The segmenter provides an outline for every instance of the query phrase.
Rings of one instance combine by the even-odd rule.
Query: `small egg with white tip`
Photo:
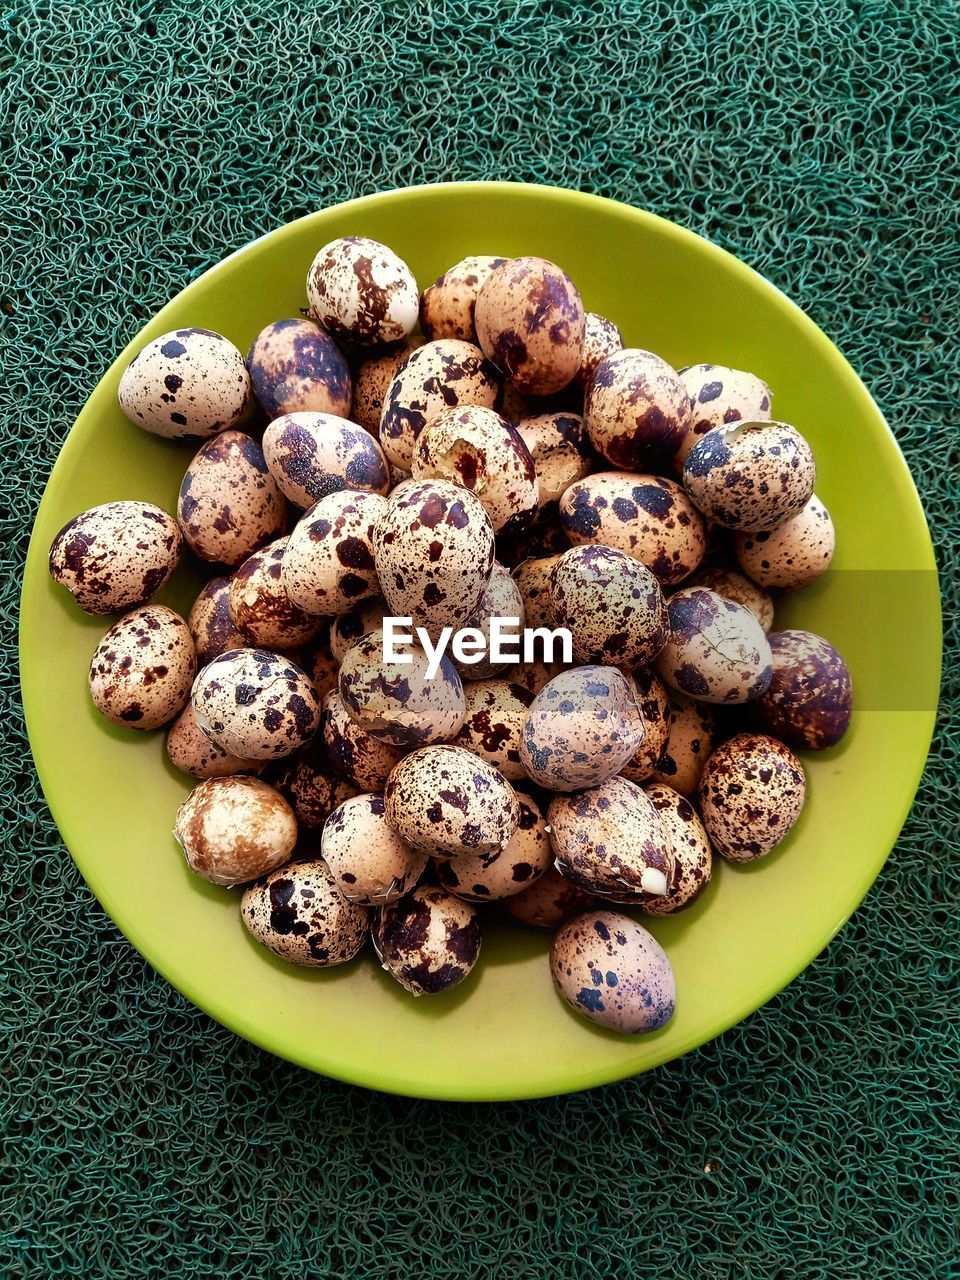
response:
[[[174,834],[192,871],[214,884],[232,886],[248,882],[268,873],[291,858],[297,839],[297,823],[290,806],[276,790],[257,777],[239,776],[209,778],[194,788],[177,812]]]

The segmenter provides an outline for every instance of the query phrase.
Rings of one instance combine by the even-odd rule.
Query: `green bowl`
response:
[[[930,539],[915,487],[893,437],[857,376],[824,334],[773,286],[733,257],[684,229],[644,212],[572,191],[510,184],[467,183],[395,191],[327,209],[276,230],[210,270],[171,301],[120,356],[94,390],[66,441],[40,506],[27,561],[21,617],[22,687],[30,740],[46,798],[72,856],[107,912],[142,955],[188,999],[248,1040],[314,1071],[377,1089],[440,1099],[485,1100],[531,1097],[588,1088],[641,1072],[702,1044],[754,1011],[794,978],[841,928],[880,870],[909,811],[930,743],[939,681],[941,640],[939,596]],[[721,864],[704,896],[678,917],[646,922],[668,950],[676,973],[679,1002],[674,1020],[660,1032],[629,1039],[595,1028],[565,1008],[551,987],[546,933],[490,926],[478,967],[460,989],[415,1001],[381,971],[372,955],[326,973],[289,967],[252,942],[240,922],[237,893],[211,886],[191,875],[171,834],[175,811],[190,786],[166,761],[162,733],[138,734],[112,728],[92,708],[86,685],[87,663],[108,621],[86,617],[46,573],[52,537],[77,512],[110,499],[146,498],[171,511],[192,449],[148,436],[123,419],[115,396],[121,371],[141,344],[167,330],[195,324],[223,332],[244,351],[262,325],[299,311],[308,264],[322,243],[344,234],[368,234],[394,247],[425,285],[466,253],[545,255],[568,268],[588,305],[619,323],[627,345],[652,348],[677,366],[706,360],[754,370],[774,388],[776,415],[796,425],[816,449],[821,495],[836,519],[838,547],[833,569],[814,588],[780,605],[776,625],[799,625],[825,635],[843,651],[853,672],[858,708],[845,741],[827,753],[806,756],[810,797],[799,823],[775,854],[744,868]],[[158,598],[185,612],[200,581],[184,566]]]

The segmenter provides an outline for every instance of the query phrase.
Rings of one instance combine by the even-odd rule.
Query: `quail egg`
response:
[[[717,428],[701,437],[688,453],[683,466],[683,485],[698,508],[714,523],[739,531],[759,531],[775,529],[803,510],[813,492],[816,475],[815,461],[809,445],[794,427],[779,422],[743,422],[733,426]]]
[[[665,360],[647,350],[629,348],[609,354],[597,366],[586,388],[584,414],[588,434],[594,449],[614,466],[638,472],[650,468],[657,470],[667,466],[682,442],[689,422],[691,409],[690,398],[678,374]]]
[[[287,659],[262,649],[248,648],[228,651],[215,658],[199,672],[193,686],[191,700],[198,726],[221,750],[244,759],[268,760],[287,756],[298,750],[315,735],[319,724],[319,698],[311,681],[302,670]]]
[[[321,853],[343,896],[349,901],[368,906],[384,906],[401,898],[415,886],[426,866],[426,855],[416,852],[405,845],[386,821],[383,796],[379,794],[361,794],[344,801],[330,816],[324,827],[321,842]]]
[[[676,455],[675,464],[681,469],[690,450],[700,437],[715,428],[730,425],[739,421],[754,422],[769,421],[772,396],[766,384],[754,374],[713,364],[699,364],[678,370],[680,377],[691,399],[692,411],[686,433]]]
[[[517,429],[533,460],[538,485],[538,508],[542,516],[555,512],[562,496],[569,487],[589,473],[594,457],[587,438],[582,416],[572,413],[543,413],[524,419],[518,424]]]
[[[341,415],[360,425],[378,439],[381,418],[385,399],[396,374],[411,352],[423,343],[421,338],[409,336],[385,351],[372,354],[360,364],[354,375],[352,407],[350,413]]]
[[[479,954],[481,938],[475,911],[471,905],[457,898],[441,887],[433,885],[420,885],[398,901],[382,909],[373,925],[372,940],[383,967],[398,983],[415,996],[440,993],[462,982],[474,967]]]
[[[297,824],[290,806],[273,788],[258,778],[242,776],[210,778],[198,784],[177,811],[174,834],[192,871],[214,884],[229,886],[245,883],[266,874],[290,858],[297,840]]]
[[[312,682],[319,698],[323,698],[329,691],[337,689],[338,685],[340,661],[332,654],[329,642],[329,637],[325,639],[321,637],[311,645],[303,655],[300,664]]]
[[[727,567],[717,565],[697,572],[687,585],[706,588],[749,609],[757,619],[765,633],[769,633],[774,617],[774,604],[768,592],[741,573]]]
[[[767,689],[754,706],[762,728],[795,749],[822,750],[834,745],[843,737],[851,720],[853,705],[852,681],[846,664],[837,649],[822,637],[805,630],[788,630],[772,634],[769,638],[772,655],[773,676]]]
[[[483,681],[467,683],[464,687],[466,706],[466,722],[453,742],[495,766],[511,782],[522,781],[526,775],[520,756],[521,733],[534,695],[522,684],[505,679],[489,679]]]
[[[740,568],[761,587],[799,590],[811,585],[830,567],[835,547],[835,529],[828,510],[814,494],[797,515],[772,532],[741,533],[734,535],[734,549]]]
[[[198,669],[202,668],[215,657],[230,649],[247,647],[248,641],[234,624],[229,614],[229,599],[230,577],[218,576],[208,581],[201,590],[192,606],[187,622],[196,647]]]
[[[508,670],[511,664],[495,663],[488,657],[490,646],[494,619],[517,619],[516,626],[503,624],[505,635],[520,635],[525,625],[525,613],[522,596],[509,570],[494,561],[490,579],[483,593],[478,609],[466,626],[480,632],[483,639],[484,649],[477,645],[476,661],[467,662],[452,658],[463,680],[484,680]]]
[[[236,426],[246,415],[252,403],[250,379],[241,352],[222,335],[204,328],[186,328],[164,334],[143,347],[126,368],[120,380],[118,394],[121,410],[132,423],[153,434],[170,439],[206,438]]]
[[[667,741],[655,768],[648,776],[648,781],[664,783],[688,797],[696,792],[705,762],[712,750],[715,734],[714,713],[709,705],[671,691],[670,696]]]
[[[362,792],[377,792],[382,790],[390,773],[407,752],[405,747],[392,745],[372,736],[351,717],[335,687],[324,696],[321,715],[321,731],[326,756],[334,770],[348,779]]]
[[[633,687],[643,719],[644,731],[643,739],[636,753],[621,769],[622,776],[635,783],[641,783],[647,780],[655,771],[667,745],[670,729],[670,696],[664,683],[650,669],[639,668],[624,672]]]
[[[261,648],[291,650],[307,643],[321,633],[325,625],[324,620],[303,611],[289,597],[282,579],[282,566],[288,542],[284,536],[247,558],[231,579],[228,591],[228,604],[231,621],[246,638],[246,644]]]
[[[444,886],[462,900],[478,903],[505,899],[527,888],[552,866],[553,856],[542,813],[530,797],[518,793],[520,812],[518,826],[504,849],[484,854],[462,854],[451,860],[436,863],[436,876]]]
[[[790,748],[774,738],[761,734],[744,733],[729,739],[716,748],[706,762],[699,786],[700,807],[704,826],[715,851],[731,862],[752,861],[767,854],[780,843],[797,821],[805,800],[806,782],[802,765]]]
[[[504,905],[509,915],[520,923],[533,927],[552,930],[574,915],[601,906],[599,899],[585,892],[561,875],[555,868],[551,867],[540,877],[517,894],[505,900]]]
[[[176,768],[199,779],[229,776],[240,773],[257,773],[263,768],[263,762],[244,760],[221,751],[201,732],[193,713],[192,706],[188,703],[173,722],[167,734],[166,747],[169,759]]]
[[[642,665],[652,661],[663,647],[667,637],[667,608],[658,580],[649,569],[622,551],[604,546],[578,546],[563,553],[553,568],[551,576],[552,609],[555,622],[571,632],[574,659],[578,662],[609,664]]]
[[[180,530],[172,516],[151,503],[118,500],[94,507],[76,516],[63,527],[54,540],[49,553],[49,568],[52,578],[71,592],[81,609],[90,614],[115,613],[144,604],[166,581],[178,563],[182,542]]]
[[[288,540],[282,559],[282,585],[293,604],[306,613],[327,616],[348,612],[365,599],[378,596],[379,586],[374,564],[373,535],[375,526],[387,510],[387,500],[378,493],[341,491],[326,496],[312,506],[299,522]]]
[[[263,436],[263,450],[270,473],[286,497],[297,506],[306,509],[329,494],[343,490],[357,490],[386,494],[389,486],[389,475],[386,461],[378,444],[367,431],[348,421],[323,413],[293,413],[277,419],[268,426]]]
[[[351,377],[346,360],[329,334],[318,324],[304,318],[278,320],[262,330],[252,344],[247,359],[254,395],[269,420],[293,413],[311,411],[349,418],[352,401]]]
[[[477,341],[474,323],[474,312],[478,292],[494,269],[502,265],[506,259],[487,256],[468,256],[449,269],[424,291],[420,303],[420,327],[427,340],[446,339],[460,339],[473,343]]]
[[[196,669],[195,648],[186,621],[171,609],[158,605],[147,605],[123,615],[104,635],[93,655],[89,673],[90,692],[95,706],[112,724],[133,729],[152,730],[172,720],[186,704]]]
[[[356,794],[356,788],[347,780],[334,774],[322,744],[314,740],[298,753],[269,766],[266,777],[290,803],[301,827],[311,831],[321,830],[332,812],[344,801]]]
[[[390,615],[390,611],[381,597],[377,597],[360,603],[355,609],[338,615],[331,623],[330,636],[330,646],[333,657],[339,666],[349,649],[363,638],[382,628],[384,617]]]
[[[200,448],[191,462],[181,485],[178,503],[178,521],[187,545],[202,560],[236,566],[255,550],[283,534],[287,527],[287,508],[283,495],[269,473],[261,446],[249,436],[237,431],[226,431]]]
[[[709,882],[712,871],[712,851],[703,825],[689,800],[667,785],[657,783],[646,786],[645,792],[659,814],[661,825],[666,841],[674,856],[674,869],[666,894],[643,895],[640,904],[646,913],[655,916],[673,913],[690,904]]]
[[[772,671],[770,648],[760,623],[750,610],[705,588],[692,587],[679,590],[668,602],[669,636],[656,661],[657,672],[671,688],[706,702],[734,704],[744,703],[761,695],[770,682]]]
[[[317,860],[294,863],[276,870],[244,891],[241,901],[241,918],[254,939],[285,960],[301,966],[327,968],[348,962],[359,953],[369,933],[369,914],[366,908],[344,899],[324,861]]]
[[[554,624],[552,573],[561,556],[555,555],[541,558],[533,558],[523,561],[515,570],[513,575],[522,600],[526,627],[532,629],[544,627],[551,628]]]
[[[409,267],[388,247],[368,237],[345,236],[325,244],[315,256],[307,275],[307,294],[311,317],[334,336],[364,346],[390,343],[404,338],[418,324],[419,290]]]
[[[577,386],[585,389],[591,380],[600,362],[607,357],[623,349],[623,342],[620,330],[612,321],[596,313],[589,312],[585,314],[583,349],[580,369],[576,379]]]

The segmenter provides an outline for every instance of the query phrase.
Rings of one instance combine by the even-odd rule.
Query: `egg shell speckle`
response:
[[[674,859],[674,870],[665,895],[642,895],[641,906],[647,914],[657,916],[674,913],[689,905],[708,883],[712,872],[712,850],[703,824],[689,800],[667,785],[657,783],[646,786],[645,792],[658,812],[663,832]]]
[[[349,901],[368,906],[384,906],[397,900],[413,889],[425,869],[427,856],[413,850],[402,841],[386,820],[383,795],[374,793],[355,796],[345,801],[336,808],[325,824],[321,841],[321,853],[342,894]]]
[[[545,929],[554,929],[574,915],[601,905],[600,900],[585,892],[561,875],[555,868],[551,866],[535,881],[521,892],[506,899],[504,905],[509,915],[518,922],[533,927]]]
[[[329,691],[337,689],[338,685],[340,661],[332,654],[328,638],[321,637],[310,646],[302,656],[300,664],[312,682],[319,698],[323,698]]]
[[[296,754],[270,765],[265,776],[290,803],[301,827],[311,831],[320,831],[332,812],[344,801],[356,794],[357,789],[352,783],[335,772],[321,743],[314,741]]]
[[[811,585],[830,567],[835,549],[835,531],[829,512],[814,494],[799,514],[772,532],[742,533],[734,535],[734,548],[739,565],[747,575],[762,587],[799,590]]]
[[[554,621],[552,574],[560,555],[524,560],[514,571],[513,576],[521,596],[527,628],[553,627]]]
[[[730,425],[740,421],[762,422],[770,419],[772,395],[766,383],[752,373],[712,364],[698,364],[678,370],[680,377],[691,399],[692,409],[687,430],[675,457],[675,464],[680,470],[690,450],[701,436],[718,427]]]
[[[282,583],[290,600],[305,612],[316,615],[331,616],[349,611],[363,600],[377,596],[379,589],[373,554],[373,530],[387,510],[387,499],[376,493],[341,491],[329,495],[312,506],[295,527],[287,542],[282,561]]]
[[[576,413],[544,413],[518,422],[517,430],[533,460],[538,486],[538,507],[542,516],[554,513],[564,492],[575,482],[588,474],[594,462],[594,455],[590,447],[582,416]]]
[[[336,689],[332,689],[324,696],[321,715],[321,731],[326,756],[335,772],[343,775],[364,792],[381,791],[393,769],[406,754],[407,748],[390,744],[374,737],[352,718]]]
[[[504,258],[474,255],[466,257],[450,268],[423,292],[420,303],[420,327],[427,340],[449,338],[465,340],[473,343],[477,341],[474,320],[475,305],[479,290],[494,269],[505,262]]]
[[[263,437],[263,449],[269,471],[283,493],[294,505],[306,509],[329,494],[343,490],[356,490],[386,494],[389,486],[389,474],[386,460],[376,440],[364,429],[344,419],[323,413],[294,413],[278,418],[267,427]]]
[[[289,539],[284,536],[247,558],[232,577],[228,591],[228,605],[231,621],[245,638],[246,645],[255,647],[288,650],[304,645],[321,634],[325,625],[324,620],[303,611],[290,599],[282,580],[282,565]]]
[[[361,363],[354,373],[352,407],[350,413],[342,415],[361,426],[379,440],[379,431],[384,402],[396,374],[411,352],[424,343],[418,336],[409,336],[400,342],[392,345],[383,351],[371,355]]]
[[[287,527],[287,507],[282,493],[269,473],[261,446],[249,436],[237,431],[227,431],[202,446],[190,463],[181,485],[178,503],[178,522],[188,546],[202,560],[236,566],[255,550],[284,533]]]
[[[834,745],[843,737],[849,727],[853,708],[853,690],[849,669],[837,649],[824,638],[805,630],[787,630],[772,634],[769,638],[772,655],[773,674],[770,684],[753,708],[763,729],[795,749],[822,750]]]
[[[688,797],[696,792],[705,762],[712,750],[715,734],[714,713],[709,705],[670,691],[670,715],[666,744],[655,768],[648,776],[649,782],[662,782]]]
[[[756,531],[775,529],[802,510],[812,495],[816,476],[816,466],[810,446],[794,427],[779,422],[741,423],[733,426],[718,428],[701,437],[689,452],[683,466],[683,485],[697,507],[713,522],[733,530]]]
[[[580,369],[575,380],[577,386],[583,389],[588,385],[601,361],[607,357],[623,349],[622,335],[617,325],[608,319],[594,312],[586,312],[585,317],[583,346]]]
[[[316,254],[307,275],[307,296],[312,317],[334,336],[362,345],[386,344],[402,339],[415,327],[418,318],[419,292],[415,278],[407,265],[388,247],[368,237],[346,236],[327,243]]]
[[[332,622],[330,632],[330,646],[332,655],[338,664],[342,661],[349,649],[361,640],[374,632],[382,629],[384,617],[391,614],[383,599],[378,597],[360,604],[356,609],[338,615]]]
[[[251,384],[243,356],[235,346],[220,334],[201,328],[186,328],[167,333],[150,342],[133,358],[121,377],[118,389],[119,403],[125,415],[131,422],[152,434],[171,439],[207,438],[237,425],[246,415],[252,403]]]
[[[265,327],[254,341],[246,358],[255,397],[269,420],[294,412],[315,411],[347,418],[350,413],[352,398],[351,378],[346,360],[329,334],[319,325],[305,318],[291,318],[277,321]]]
[[[506,899],[528,887],[551,867],[553,856],[543,816],[535,802],[528,796],[518,793],[519,821],[514,834],[503,849],[486,854],[462,854],[449,861],[435,862],[436,874],[442,885],[463,900],[476,903]]]
[[[195,648],[187,625],[181,616],[165,606],[147,605],[126,614],[106,632],[93,655],[89,672],[90,691],[95,707],[111,722],[122,727],[143,730],[155,729],[173,719],[185,705],[196,670]]]
[[[633,687],[643,719],[644,731],[643,741],[635,754],[621,769],[622,776],[635,783],[642,783],[654,773],[667,745],[671,724],[670,696],[665,684],[650,669],[639,668],[623,672]]]
[[[748,733],[737,735],[720,744],[707,760],[699,786],[699,798],[703,823],[715,851],[730,862],[751,861],[766,855],[781,842],[800,816],[807,792],[802,764],[789,747],[772,737]]]
[[[325,968],[349,962],[360,951],[369,933],[369,913],[364,906],[346,901],[322,860],[294,863],[277,869],[264,879],[246,889],[241,900],[241,916],[246,927],[256,940],[283,959],[298,965]]]
[[[686,585],[704,587],[749,609],[757,619],[765,633],[769,633],[774,619],[774,603],[766,590],[735,569],[717,565],[697,572]]]
[[[667,637],[667,608],[659,582],[652,571],[622,551],[604,546],[573,547],[561,555],[551,573],[552,612],[556,623],[571,632],[574,661],[587,663],[641,665],[651,662],[662,649]]]
[[[229,886],[245,883],[269,872],[289,859],[297,840],[297,824],[290,806],[272,787],[258,778],[234,776],[207,779],[194,788],[177,812],[174,834],[192,871],[214,884]]]
[[[382,909],[373,927],[372,938],[384,969],[407,990],[416,996],[440,993],[462,982],[470,973],[477,961],[481,940],[475,909],[439,886],[421,885],[394,904]]]
[[[614,466],[639,472],[649,468],[658,470],[668,465],[682,442],[689,421],[691,409],[690,399],[678,374],[664,359],[644,349],[629,348],[607,355],[599,364],[585,390],[584,416],[593,448]]]
[[[467,683],[464,687],[466,710],[464,725],[453,742],[494,765],[511,782],[523,781],[526,775],[520,756],[520,742],[524,723],[534,696],[525,685],[507,679],[493,679]]]
[[[71,592],[80,608],[91,614],[109,614],[142,605],[166,582],[178,563],[182,542],[180,530],[173,517],[154,504],[132,501],[116,501],[94,507],[76,516],[63,527],[52,543],[49,555],[49,570],[53,579]]]
[[[168,730],[166,742],[167,755],[174,766],[183,772],[200,779],[231,776],[240,773],[258,773],[263,767],[263,762],[244,760],[221,751],[201,731],[196,722],[192,707],[188,702]]]
[[[198,668],[203,667],[214,658],[230,649],[246,647],[248,641],[234,624],[229,614],[229,597],[230,577],[218,576],[207,582],[198,595],[192,607],[187,621],[196,647]]]
[[[245,759],[269,760],[287,756],[299,749],[314,736],[319,725],[319,698],[311,681],[302,670],[287,659],[262,649],[246,648],[224,652],[204,667],[194,682],[191,699],[197,722],[203,732],[222,750]]]
[[[671,688],[701,700],[713,703],[740,704],[757,697],[767,688],[772,674],[770,647],[759,621],[750,610],[705,588],[692,587],[679,590],[668,602],[670,637],[656,660],[657,672]]]
[[[672,969],[664,949],[649,932],[628,917],[612,911],[599,911],[576,917],[558,930],[551,949],[551,971],[557,992],[572,1009],[600,1027],[627,1034],[645,1033],[661,1028],[672,1018],[676,1003],[676,985]]]
[[[467,625],[482,633],[489,651],[491,632],[491,622],[493,618],[517,618],[518,626],[515,634],[520,635],[525,625],[525,610],[519,589],[510,572],[496,561],[493,566],[490,579],[484,590],[478,609]],[[464,681],[480,681],[510,670],[511,664],[495,663],[483,652],[478,661],[464,663],[452,655],[452,660]]]

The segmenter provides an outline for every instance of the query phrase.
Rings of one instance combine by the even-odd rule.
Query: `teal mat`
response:
[[[0,8],[3,163],[0,262],[4,682],[2,949],[0,1100],[8,1145],[1,1172],[0,1275],[9,1276],[335,1277],[722,1280],[941,1280],[956,1275],[957,1022],[958,748],[956,576],[960,502],[959,12],[949,0],[635,3],[435,0],[434,4],[227,4],[220,0],[8,5]],[[883,875],[848,927],[784,995],[713,1044],[645,1077],[574,1098],[493,1107],[437,1105],[378,1096],[312,1077],[249,1046],[196,1011],[147,968],[97,906],[62,846],[42,800],[22,733],[13,652],[20,566],[41,488],[75,414],[116,351],[186,281],[255,236],[318,207],[379,189],[456,178],[507,178],[572,186],[644,206],[705,234],[750,262],[808,310],[857,367],[892,424],[917,477],[936,538],[947,598],[948,658],[941,733],[913,814]]]

